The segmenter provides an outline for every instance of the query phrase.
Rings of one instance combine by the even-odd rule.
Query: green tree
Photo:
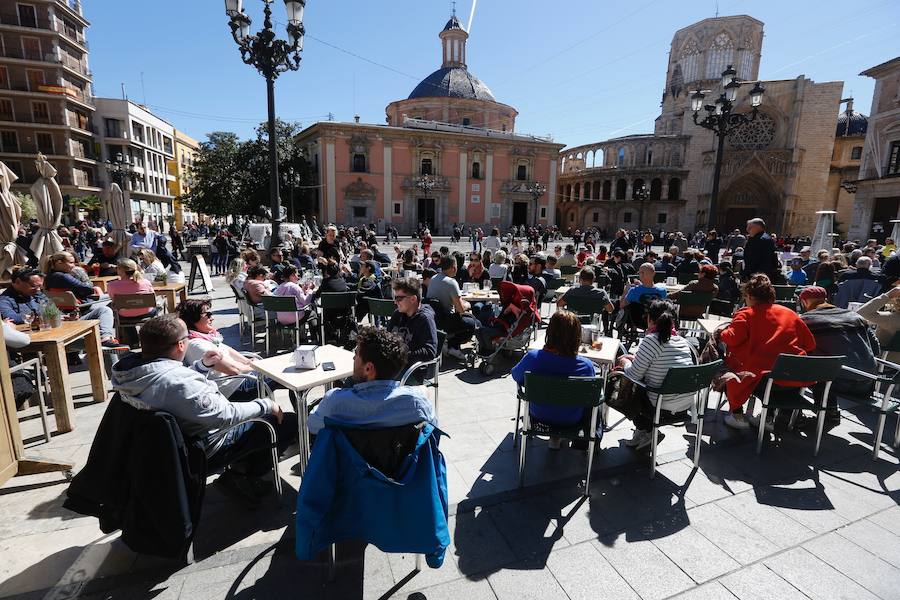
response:
[[[21,219],[22,223],[27,223],[29,220],[37,218],[37,211],[33,199],[30,194],[26,194],[15,192],[14,194],[21,207],[22,213]]]

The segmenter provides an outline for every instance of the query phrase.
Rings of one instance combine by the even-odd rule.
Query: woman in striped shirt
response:
[[[646,312],[647,324],[646,335],[642,338],[634,355],[628,355],[621,357],[619,365],[628,379],[645,384],[648,388],[655,388],[661,385],[669,369],[678,366],[689,366],[694,364],[692,351],[687,341],[677,333],[676,325],[677,321],[675,308],[672,302],[665,300],[654,300]],[[657,401],[657,393],[643,394],[623,410],[636,427],[633,437],[625,442],[629,447],[641,449],[651,444],[652,417]],[[689,393],[676,396],[666,396],[665,409],[672,413],[683,412],[690,408],[694,401],[694,394]],[[659,432],[660,440],[663,435]]]

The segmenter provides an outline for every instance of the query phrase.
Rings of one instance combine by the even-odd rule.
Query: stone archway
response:
[[[720,195],[718,213],[715,217],[718,231],[730,231],[737,229],[744,231],[747,220],[757,217],[762,218],[766,223],[769,231],[781,231],[781,219],[783,212],[783,199],[779,193],[775,191],[773,183],[758,174],[746,174],[731,182]]]

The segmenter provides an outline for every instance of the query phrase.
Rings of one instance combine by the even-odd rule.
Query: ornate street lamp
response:
[[[299,70],[304,35],[303,14],[305,7],[305,0],[284,0],[288,19],[286,28],[289,41],[277,39],[273,29],[270,6],[275,0],[261,0],[264,4],[264,16],[263,29],[254,35],[250,34],[251,18],[244,12],[243,0],[225,0],[225,7],[233,37],[239,48],[243,62],[256,68],[265,79],[267,84],[268,138],[270,170],[270,198],[272,221],[270,244],[278,244],[281,217],[275,123],[274,81],[282,72]]]
[[[113,182],[119,185],[123,192],[127,191],[124,183],[131,180],[135,175],[135,171],[128,157],[123,157],[122,153],[116,153],[115,160],[109,159],[103,163],[108,172]]]
[[[295,172],[294,167],[290,166],[287,170],[283,177],[285,185],[289,186],[290,192],[290,217],[292,222],[296,223],[296,218],[294,206],[294,189],[300,185],[300,174]]]
[[[650,197],[650,189],[645,185],[633,191],[633,197],[639,201],[638,231],[642,231],[642,225],[644,209],[644,204]]]
[[[718,138],[713,184],[706,226],[713,227],[717,221],[717,204],[721,169],[725,138],[735,130],[755,120],[765,91],[760,82],[756,81],[749,93],[752,110],[749,115],[733,112],[738,90],[742,85],[750,82],[738,80],[734,68],[730,65],[722,74],[721,84],[723,91],[712,105],[704,105],[704,100],[709,90],[696,90],[690,96],[694,123],[713,132]],[[700,118],[700,109],[707,113],[705,117]]]
[[[436,180],[430,175],[425,175],[420,177],[416,183],[416,187],[420,189],[423,193],[425,197],[429,197],[431,192],[436,186]]]
[[[534,216],[533,223],[538,221],[537,215],[539,214],[538,207],[539,199],[546,193],[547,189],[541,182],[536,181],[529,183],[526,187],[526,191],[530,193],[534,200],[534,209],[533,216]]]

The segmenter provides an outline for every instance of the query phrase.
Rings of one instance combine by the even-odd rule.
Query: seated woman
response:
[[[50,256],[47,264],[48,272],[44,284],[47,291],[71,291],[78,301],[101,298],[103,297],[99,288],[83,281],[74,275],[73,271],[77,268],[75,259],[73,254],[69,252],[60,252]],[[121,345],[115,336],[114,325],[114,315],[111,308],[104,303],[96,303],[89,307],[82,308],[75,317],[84,320],[99,320],[100,337],[103,346],[114,347]]]
[[[481,254],[475,252],[470,255],[470,259],[466,269],[463,270],[462,283],[476,283],[482,288],[485,281],[490,282],[490,276],[488,270],[483,267]]]
[[[404,271],[414,271],[421,272],[422,266],[418,261],[415,251],[411,249],[408,249],[403,252],[401,265],[400,268]]]
[[[236,258],[231,261],[229,268],[225,275],[225,280],[230,286],[236,290],[241,290],[247,277],[246,270],[247,266],[245,262],[242,258]]]
[[[314,295],[309,282],[304,282],[301,286],[299,283],[299,276],[297,268],[291,265],[284,268],[282,275],[284,281],[275,290],[274,295],[279,296],[290,296],[294,297],[298,311],[300,311],[300,320],[301,322],[307,319],[311,313],[306,309],[310,307],[312,303]],[[278,312],[276,316],[279,322],[286,325],[294,325],[297,321],[297,314],[293,312]]]
[[[252,360],[222,342],[222,336],[214,327],[214,318],[211,308],[211,300],[188,299],[180,303],[177,316],[187,325],[189,339],[183,362],[186,366],[202,359],[207,351],[217,350],[221,357],[213,369],[209,371],[208,378],[214,381],[233,375],[249,374],[253,371]],[[249,401],[258,398],[257,382],[255,378],[235,378],[217,383],[220,392],[232,401]],[[276,387],[273,382],[267,381],[271,387]]]
[[[687,341],[678,334],[676,328],[675,304],[667,300],[653,300],[646,311],[646,335],[641,339],[634,355],[627,355],[620,358],[618,367],[624,370],[624,374],[628,379],[645,384],[649,387],[657,387],[661,385],[669,369],[678,366],[689,366],[694,364],[692,351]],[[641,449],[652,444],[652,420],[658,395],[636,391],[628,402],[623,402],[616,407],[635,424],[634,436],[625,442],[627,446]],[[693,393],[666,398],[666,410],[672,413],[680,413],[690,408],[695,400]],[[659,440],[664,436],[660,432]]]
[[[154,294],[154,290],[151,282],[144,278],[136,262],[130,259],[120,259],[117,264],[117,273],[120,279],[107,282],[107,293],[111,299],[118,295],[147,293]],[[148,308],[119,309],[119,316],[129,318],[146,316],[147,315],[154,316],[157,308]]]
[[[543,349],[529,351],[511,371],[512,377],[519,386],[524,385],[526,372],[563,377],[573,376],[580,377],[594,377],[596,373],[593,363],[586,358],[578,356],[578,350],[581,343],[581,324],[577,314],[564,310],[557,310],[550,319]],[[531,418],[542,423],[563,427],[581,424],[583,430],[587,432],[590,426],[590,411],[580,407],[561,407],[529,403],[529,414]],[[557,438],[550,438],[549,449],[558,450],[561,446],[561,440]]]
[[[725,419],[726,425],[736,429],[747,429],[751,426],[744,417],[743,406],[760,384],[765,382],[763,376],[771,370],[779,353],[805,355],[815,348],[815,340],[807,326],[794,311],[775,303],[775,290],[769,278],[763,274],[755,274],[741,287],[746,306],[735,313],[731,322],[715,332],[714,336],[724,344],[727,352],[725,363],[731,372],[726,384],[726,394],[731,412]]]
[[[715,280],[719,273],[718,268],[713,265],[700,265],[699,276],[697,280],[690,281],[683,289],[672,293],[668,297],[677,302],[679,295],[683,292],[693,292],[710,293],[712,298],[716,297],[718,293],[718,287],[715,282]],[[680,319],[695,319],[701,317],[704,312],[704,307],[699,305],[693,305],[680,307],[678,315]]]
[[[165,268],[152,250],[146,248],[139,250],[138,255],[145,278],[149,279],[152,281],[161,276],[165,276],[166,272],[166,268]]]
[[[248,269],[247,273],[247,277],[243,284],[243,288],[252,307],[253,307],[254,317],[261,319],[266,317],[261,305],[262,296],[271,295],[270,289],[266,282],[268,271],[264,266],[256,266]]]
[[[888,344],[900,330],[900,280],[886,292],[874,298],[858,308],[857,313],[875,326],[875,334],[881,344]],[[900,363],[900,352],[894,351],[888,353],[887,360],[896,363]]]

